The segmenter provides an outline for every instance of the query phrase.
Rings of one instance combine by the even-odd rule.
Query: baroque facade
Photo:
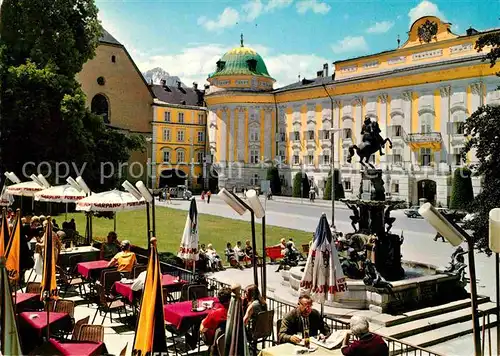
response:
[[[265,179],[266,163],[279,162],[281,174],[290,187],[293,174],[304,169],[320,193],[329,171],[333,152],[334,165],[340,171],[347,197],[357,194],[360,185],[359,164],[356,156],[351,165],[346,162],[348,146],[359,142],[362,123],[366,116],[378,121],[383,137],[389,137],[393,143],[392,149],[386,146],[384,156],[372,156],[372,162],[385,172],[386,194],[393,199],[402,199],[415,204],[422,198],[446,206],[451,192],[451,176],[454,169],[475,162],[474,152],[469,153],[464,163],[459,154],[467,138],[463,134],[463,121],[480,106],[486,104],[500,104],[500,93],[495,69],[483,61],[484,55],[474,49],[475,42],[483,33],[470,28],[464,36],[451,33],[451,25],[433,16],[426,16],[413,23],[408,34],[408,40],[396,49],[366,56],[334,62],[335,73],[329,76],[327,63],[314,79],[300,81],[276,90],[272,88],[272,80],[261,57],[252,50],[241,45],[225,54],[217,64],[217,70],[209,78],[210,85],[206,97],[208,112],[209,150],[219,174],[219,185],[228,187],[257,185],[260,180]],[[473,178],[474,193],[479,193],[481,185],[479,179]],[[336,128],[333,151],[331,145],[331,128]]]

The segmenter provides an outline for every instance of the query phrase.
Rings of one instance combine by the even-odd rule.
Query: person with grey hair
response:
[[[359,316],[353,316],[350,321],[350,331],[347,332],[344,338],[341,349],[342,354],[346,356],[389,356],[389,350],[387,345],[384,341],[381,336],[374,334],[369,331],[369,324],[366,318]],[[350,343],[349,342],[352,334],[357,339]]]
[[[130,278],[133,268],[137,264],[136,254],[130,251],[130,241],[125,240],[121,242],[121,252],[117,253],[111,260],[108,264],[108,268],[109,267],[117,266],[117,271],[121,272],[122,278]]]

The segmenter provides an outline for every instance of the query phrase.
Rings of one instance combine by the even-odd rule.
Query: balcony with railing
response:
[[[407,134],[407,142],[409,143],[411,150],[415,150],[423,148],[432,148],[433,150],[437,150],[441,149],[442,140],[442,136],[440,132],[421,132],[419,133],[413,133]]]

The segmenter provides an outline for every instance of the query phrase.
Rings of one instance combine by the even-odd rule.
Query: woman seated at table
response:
[[[381,336],[373,334],[369,331],[369,324],[365,317],[358,316],[353,316],[350,320],[350,331],[345,335],[341,349],[342,354],[348,356],[354,356],[358,355],[369,356],[389,356],[389,350],[387,345],[384,341]],[[352,335],[356,336],[356,340],[349,344],[349,342]]]
[[[227,315],[231,297],[232,292],[230,288],[224,287],[219,290],[217,295],[219,303],[221,304],[219,307],[211,311],[202,321],[200,327],[200,332],[206,345],[214,345],[214,337],[216,332],[219,327],[223,327],[227,319]]]
[[[247,336],[250,341],[256,324],[257,317],[260,312],[267,311],[267,305],[266,300],[262,297],[258,288],[255,284],[247,286],[245,290],[245,298],[247,303],[246,312],[243,320],[247,328]]]
[[[136,265],[137,261],[135,253],[130,251],[130,241],[124,240],[121,244],[121,252],[117,253],[111,260],[108,264],[108,268],[109,267],[117,266],[117,271],[121,272],[122,278],[130,278],[133,268]]]
[[[120,252],[120,245],[117,239],[117,234],[113,231],[112,231],[108,233],[107,237],[107,241],[105,242],[101,245],[100,258],[102,260],[111,260],[114,256]]]
[[[232,247],[231,243],[228,242],[226,246],[225,253],[227,259],[231,266],[235,268],[244,269],[244,267],[240,265],[240,264],[238,261],[235,250]]]
[[[206,256],[208,257],[209,262],[209,266],[212,270],[213,271],[224,270],[220,257],[217,253],[212,244],[208,244],[206,252]]]

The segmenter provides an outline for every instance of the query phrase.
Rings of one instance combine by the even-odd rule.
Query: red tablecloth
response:
[[[96,278],[95,274],[108,267],[109,261],[103,260],[97,260],[99,261],[82,262],[77,264],[77,269],[78,273],[86,278],[90,278],[92,277]],[[94,276],[91,275],[94,274]]]
[[[19,314],[21,321],[30,328],[34,330],[38,335],[42,336],[42,331],[46,328],[47,324],[47,313],[44,311],[40,312],[23,312]],[[49,315],[49,323],[51,327],[56,324],[60,327],[61,326],[67,326],[67,322],[71,327],[71,319],[68,313],[50,312]],[[36,315],[39,316],[35,318],[31,318],[32,315]]]
[[[103,354],[107,352],[105,345],[101,342],[97,343],[94,342],[66,341],[63,343],[53,339],[50,339],[50,344],[58,351],[60,355],[67,356],[98,356]]]
[[[192,311],[192,302],[190,301],[179,302],[165,305],[164,308],[164,317],[166,321],[172,324],[179,330],[186,330],[190,328],[194,323],[199,322],[207,316],[210,311],[220,306],[217,298],[213,297],[208,297],[204,298],[200,298],[199,301],[207,301],[211,300],[214,301],[213,309],[207,309],[200,312]]]
[[[35,301],[33,302],[40,301],[40,294],[32,293],[17,293],[15,297],[14,296],[15,300],[17,306],[18,305],[25,302],[28,302]]]
[[[119,281],[115,282],[113,287],[115,293],[120,295],[126,298],[129,302],[133,302],[135,293],[132,289],[132,284],[125,284]],[[181,288],[188,281],[181,280],[177,280],[177,277],[168,274],[164,274],[161,278],[161,283],[163,287],[167,287],[173,290],[177,288]]]

